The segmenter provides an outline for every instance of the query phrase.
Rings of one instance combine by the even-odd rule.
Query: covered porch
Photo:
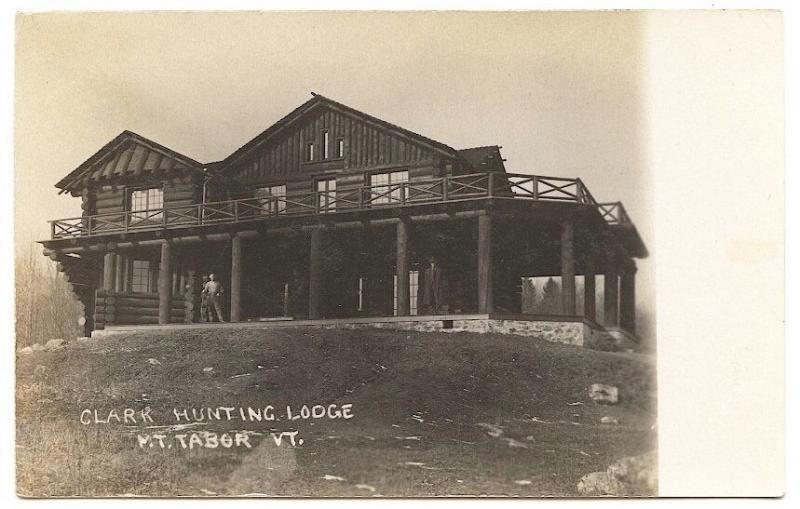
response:
[[[635,261],[596,208],[573,204],[524,202],[499,199],[406,209],[374,211],[368,215],[342,212],[306,220],[299,218],[275,218],[256,227],[181,232],[162,238],[131,239],[102,245],[102,280],[98,284],[94,315],[96,327],[157,324],[193,324],[202,322],[200,304],[203,276],[214,273],[223,284],[223,314],[225,321],[262,323],[291,319],[295,324],[302,320],[377,319],[430,316],[423,294],[426,263],[433,256],[446,276],[445,291],[438,312],[452,317],[497,314],[535,321],[538,313],[525,306],[526,279],[547,278],[558,284],[558,304],[547,311],[561,320],[584,320],[610,330],[620,329],[635,336]]]

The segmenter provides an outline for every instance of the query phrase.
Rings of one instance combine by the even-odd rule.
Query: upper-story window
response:
[[[330,156],[330,135],[329,131],[324,131],[323,134],[323,159],[328,159]]]
[[[376,204],[401,203],[404,199],[408,197],[408,188],[400,184],[408,182],[409,175],[407,170],[382,173],[375,173],[370,175],[370,185],[371,203]]]
[[[163,217],[163,209],[164,205],[163,196],[163,190],[160,188],[149,188],[145,189],[131,189],[129,201],[129,209],[132,213],[131,220],[136,222],[151,221],[161,221]]]
[[[260,204],[265,214],[275,215],[276,214],[286,214],[286,184],[281,185],[275,185],[258,188],[254,190],[254,197],[260,200]]]
[[[336,158],[343,158],[344,156],[344,139],[342,138],[338,138],[336,144]]]
[[[329,212],[335,210],[336,206],[336,181],[333,177],[328,179],[317,180],[316,183],[317,198],[320,212]]]
[[[307,143],[306,146],[305,154],[305,158],[306,162],[309,162],[314,161],[315,155],[315,147],[314,143]]]

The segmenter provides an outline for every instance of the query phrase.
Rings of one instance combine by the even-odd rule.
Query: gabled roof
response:
[[[312,92],[312,98],[304,103],[231,154],[220,163],[221,172],[239,159],[315,109],[323,105],[341,113],[345,114],[409,140],[414,143],[427,147],[451,157],[457,157],[458,151],[447,145],[350,107],[318,94]]]
[[[64,192],[75,192],[82,187],[84,182],[89,181],[97,182],[105,180],[114,180],[122,177],[147,175],[156,176],[167,172],[186,171],[194,171],[203,172],[203,165],[197,161],[128,130],[122,132],[57,183],[56,186]]]
[[[467,162],[475,172],[505,172],[504,160],[500,153],[500,146],[492,145],[458,150],[458,155]]]

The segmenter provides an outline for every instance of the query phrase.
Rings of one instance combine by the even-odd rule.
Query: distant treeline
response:
[[[549,315],[561,315],[561,282],[560,277],[527,277],[522,280],[521,308],[523,313]],[[584,306],[584,282],[582,276],[577,276],[576,281],[576,314],[582,314]],[[596,292],[597,319],[602,323],[603,315],[603,277],[598,277],[596,283],[597,287]]]
[[[75,297],[64,278],[56,269],[55,264],[45,257],[33,247],[29,247],[23,255],[18,255],[15,261],[16,300],[15,307],[16,316],[15,325],[17,348],[29,346],[35,343],[44,343],[51,339],[59,338],[67,340],[71,340],[81,335],[83,329],[78,322],[83,312],[83,306]]]

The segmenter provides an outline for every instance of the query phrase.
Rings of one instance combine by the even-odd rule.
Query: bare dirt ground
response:
[[[296,329],[151,332],[73,342],[55,352],[36,352],[17,358],[17,484],[21,496],[206,496],[210,495],[357,496],[427,496],[456,495],[577,496],[576,485],[584,474],[602,470],[621,457],[641,454],[655,448],[655,359],[646,355],[602,352],[508,336],[459,333],[411,333],[383,330],[324,330]],[[173,409],[234,407],[234,419],[195,423],[177,428]],[[352,417],[287,420],[286,405],[295,413],[314,404],[349,406]],[[587,398],[591,383],[613,384],[620,388],[620,404],[600,407]],[[199,438],[184,448],[192,433],[206,437],[205,432],[245,436],[247,445],[207,447]],[[272,404],[277,421],[241,421],[237,408],[262,408]],[[103,422],[114,408],[123,422],[94,423],[94,410]],[[271,434],[297,431],[293,447],[286,434],[279,446]],[[163,449],[156,440],[140,445],[139,436],[165,435]],[[122,419],[125,408],[135,409],[136,425]],[[153,422],[142,422],[140,412],[149,406]],[[602,416],[617,418],[620,424],[599,424]]]

